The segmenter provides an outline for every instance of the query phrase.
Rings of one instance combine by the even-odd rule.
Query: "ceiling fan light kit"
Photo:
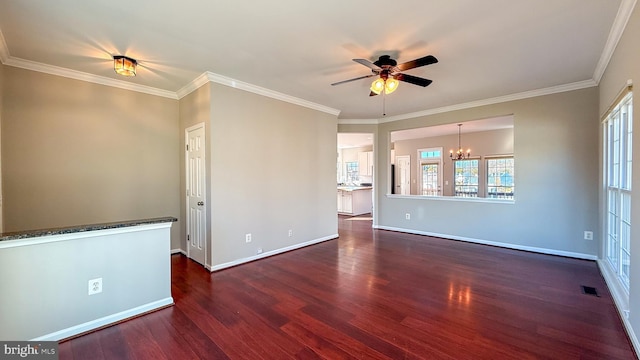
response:
[[[385,83],[385,92],[386,94],[390,94],[395,91],[398,87],[399,85],[399,81],[395,79],[391,78],[392,79],[387,79]]]
[[[370,90],[377,95],[378,94],[379,94],[384,90],[385,86],[385,80],[379,78],[375,80],[374,80],[371,85]]]

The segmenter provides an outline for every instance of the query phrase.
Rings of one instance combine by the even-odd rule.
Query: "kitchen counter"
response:
[[[372,186],[337,186],[337,210],[339,214],[355,216],[372,212]]]
[[[173,217],[162,217],[156,218],[105,223],[81,225],[65,227],[45,229],[0,233],[0,241],[16,240],[23,239],[46,236],[58,235],[100,230],[123,228],[141,225],[153,224],[169,222],[175,222],[178,220]]]
[[[348,191],[367,190],[371,190],[372,188],[372,186],[338,186],[337,189],[343,191]]]

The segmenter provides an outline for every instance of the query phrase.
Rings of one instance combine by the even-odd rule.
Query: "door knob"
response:
[[[204,205],[204,202],[203,201],[199,201],[197,204],[197,205],[202,206]]]

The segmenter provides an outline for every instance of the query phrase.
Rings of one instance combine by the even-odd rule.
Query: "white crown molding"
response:
[[[1,30],[0,31],[0,61],[4,64],[5,64],[9,57],[9,53],[7,45]]]
[[[341,125],[375,125],[379,124],[379,123],[378,119],[338,119],[338,124]]]
[[[181,99],[188,95],[202,86],[209,82],[206,71],[196,78],[176,92],[178,99]]]
[[[69,69],[46,64],[23,59],[10,56],[7,45],[1,30],[0,31],[0,61],[5,65],[49,74],[102,85],[163,97],[173,99],[178,99],[178,95],[174,92],[143,85],[136,84],[91,74]]]
[[[179,98],[182,98],[206,83],[211,82],[235,88],[282,101],[301,106],[316,110],[336,116],[340,113],[340,110],[315,103],[288,95],[268,89],[247,83],[207,71],[182,88],[177,93]]]
[[[553,94],[582,89],[597,86],[597,84],[593,79],[582,81],[546,88],[534,90],[481,100],[454,105],[431,109],[423,111],[399,115],[378,119],[378,123],[383,123],[414,118],[436,114],[460,110],[495,104],[518,100]]]
[[[41,63],[9,56],[8,60],[3,64],[11,66],[25,69],[49,74],[73,79],[133,91],[177,100],[178,98],[175,92],[160,89],[105,77],[78,71],[51,65]]]
[[[210,72],[206,72],[209,81],[228,86],[253,93],[286,102],[323,112],[336,116],[340,113],[340,110],[332,108],[295,97],[268,89],[240,81],[221,75]]]
[[[598,63],[594,72],[593,77],[596,83],[599,83],[608,65],[620,39],[621,39],[629,19],[638,0],[622,0],[610,32],[606,43]]]
[[[119,88],[179,100],[208,82],[212,82],[251,92],[257,94],[338,116],[341,110],[329,107],[257,86],[207,71],[202,74],[176,92],[169,91],[77,71],[18,58],[11,57],[6,43],[0,29],[0,61],[6,65],[65,77]],[[535,90],[443,107],[382,118],[364,119],[338,119],[338,124],[350,124],[365,125],[378,124],[482,106],[529,98],[597,86],[623,33],[637,0],[622,0],[615,19],[606,44],[592,79],[553,87]]]

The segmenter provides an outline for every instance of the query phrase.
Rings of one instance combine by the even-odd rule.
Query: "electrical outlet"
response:
[[[405,215],[405,219],[408,220],[410,220],[411,216],[410,217],[410,213],[406,213]]]
[[[252,236],[250,233],[245,235],[245,239],[246,243],[250,243],[252,240]]]
[[[88,281],[88,295],[94,295],[102,292],[102,278],[97,278]]]
[[[291,229],[289,230],[288,231],[288,236],[291,237],[292,237],[293,233],[292,229]]]
[[[593,232],[591,231],[584,231],[584,239],[587,240],[593,240]]]

